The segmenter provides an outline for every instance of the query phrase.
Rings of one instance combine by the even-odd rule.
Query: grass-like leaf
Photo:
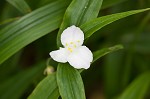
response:
[[[74,68],[68,64],[59,64],[57,70],[57,81],[60,94],[62,98],[63,99],[86,99],[85,97],[84,86],[82,80],[82,79],[79,72]]]
[[[34,11],[29,14],[26,15],[20,19],[16,21],[11,24],[10,24],[1,30],[0,31],[0,64],[3,62],[19,50],[27,45],[32,42],[41,37],[58,28],[61,22],[62,18],[63,15],[66,8],[68,4],[66,3],[62,0],[58,0],[48,5],[38,9]],[[50,10],[47,10],[48,9]]]
[[[150,10],[150,8],[148,8],[144,9],[136,10],[124,12],[110,15],[104,16],[94,19],[90,21],[89,21],[81,26],[80,26],[82,30],[83,30],[85,34],[85,38],[86,38],[90,37],[93,33],[105,26],[113,22],[126,17],[131,15],[139,13]]]
[[[28,98],[29,99],[58,99],[59,95],[58,86],[57,88],[56,74],[54,73],[55,74],[51,74],[49,75],[39,83],[35,89],[32,93]]]
[[[123,49],[123,46],[121,45],[115,45],[115,46],[107,48],[104,48],[93,53],[94,58],[93,62],[94,62],[98,59],[107,54],[118,50],[121,49]]]

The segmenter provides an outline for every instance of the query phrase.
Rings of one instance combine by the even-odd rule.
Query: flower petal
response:
[[[63,31],[63,33],[61,35],[61,41],[62,45],[66,46],[65,47],[69,44],[71,43],[75,43],[77,47],[78,46],[81,46],[83,44],[84,38],[84,34],[82,30],[78,27],[77,28],[74,24],[73,26],[69,27]]]
[[[57,61],[58,62],[66,63],[67,62],[67,58],[68,54],[65,48],[61,48],[58,50],[56,50],[49,53],[49,54],[53,60]]]
[[[93,55],[91,51],[85,46],[82,46],[78,48],[68,56],[67,60],[71,66],[75,67],[73,68],[82,69],[80,68],[88,69],[90,67],[90,63],[91,63],[93,59]]]

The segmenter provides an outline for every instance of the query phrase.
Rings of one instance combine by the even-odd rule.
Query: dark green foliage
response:
[[[61,97],[63,99],[132,99],[150,99],[149,89],[150,90],[150,37],[150,0],[84,0],[5,0],[1,0],[0,3],[0,78],[0,99],[57,99]],[[85,35],[85,39],[84,45],[88,46],[93,53],[94,60],[88,70],[83,69],[79,70],[73,68],[68,63],[64,64],[58,63],[52,60],[45,62],[48,60],[50,51],[58,49],[58,47],[62,46],[60,40],[60,35],[64,29],[71,25],[75,25],[81,28]],[[46,67],[48,66],[55,70],[50,72],[50,74],[45,77],[43,74]]]

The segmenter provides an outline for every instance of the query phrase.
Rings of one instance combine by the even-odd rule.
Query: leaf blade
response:
[[[145,8],[147,9],[133,10],[129,11],[115,14],[104,16],[94,19],[80,26],[80,28],[84,31],[85,35],[85,39],[86,38],[90,37],[93,33],[105,26],[113,22],[126,17],[131,15],[146,11],[150,10],[150,8]]]
[[[34,11],[29,14],[26,15],[20,19],[7,26],[1,30],[0,31],[0,64],[3,62],[19,50],[27,45],[32,42],[41,37],[58,28],[62,19],[62,17],[66,8],[68,4],[62,1],[63,0],[58,0],[48,5]],[[51,10],[46,10],[46,9],[50,9]],[[58,4],[62,3],[61,4],[61,5]]]
[[[84,86],[82,80],[82,79],[79,72],[71,66],[68,64],[59,64],[57,70],[57,82],[60,94],[62,98],[63,99],[86,99],[85,97]]]
[[[123,46],[121,45],[115,45],[115,46],[107,48],[104,48],[93,53],[94,58],[93,62],[94,62],[98,59],[105,55],[118,50],[121,49],[123,49]]]
[[[28,98],[29,99],[58,99],[59,95],[59,93],[56,80],[56,74],[54,73],[55,74],[51,74],[44,78],[37,86]]]

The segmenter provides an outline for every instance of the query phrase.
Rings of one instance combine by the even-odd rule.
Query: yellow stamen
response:
[[[70,42],[70,44],[73,44],[73,42]]]
[[[80,41],[81,40],[77,40],[78,44]]]
[[[73,51],[72,48],[69,47],[68,49],[71,53]]]
[[[76,45],[73,46],[76,48]]]
[[[68,46],[68,43],[66,43],[66,46]]]

